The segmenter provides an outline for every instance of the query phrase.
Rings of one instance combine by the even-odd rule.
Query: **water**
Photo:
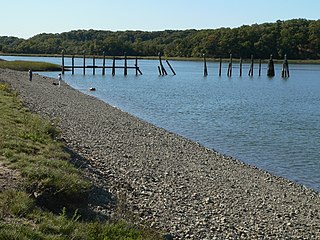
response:
[[[255,67],[254,77],[248,77],[249,65],[245,64],[243,70],[243,77],[239,77],[238,64],[234,64],[233,74],[231,78],[226,77],[226,64],[224,64],[223,75],[218,78],[218,63],[208,63],[209,77],[203,78],[203,63],[197,62],[170,61],[176,72],[176,76],[158,77],[158,61],[150,60],[140,60],[139,65],[143,73],[143,76],[135,76],[135,70],[129,70],[128,76],[123,77],[123,70],[117,69],[116,76],[112,77],[110,68],[105,76],[101,76],[101,69],[96,70],[96,75],[92,76],[92,70],[87,70],[86,75],[82,76],[82,70],[78,70],[74,76],[69,72],[64,75],[64,79],[67,83],[83,92],[97,97],[123,110],[154,124],[198,142],[206,146],[278,175],[320,191],[320,159],[319,155],[320,143],[320,65],[290,65],[291,78],[284,80],[280,76],[281,65],[276,65],[276,77],[270,79],[266,77],[266,64],[262,69],[262,76],[258,78],[257,65]],[[36,58],[37,61],[47,61],[61,64],[61,58]],[[45,73],[45,75],[56,77],[58,73]],[[71,59],[65,59],[65,65],[71,65]],[[94,87],[98,90],[94,92],[87,91],[90,87]],[[82,65],[82,59],[76,59],[76,64]],[[1,57],[7,59],[17,59],[17,57]],[[134,66],[134,61],[129,61],[128,65]],[[92,66],[92,61],[88,59],[87,64]],[[101,60],[96,60],[96,64],[101,64]],[[107,65],[111,65],[111,60],[107,60]],[[169,74],[170,69],[165,65]],[[31,58],[22,58],[27,60]]]

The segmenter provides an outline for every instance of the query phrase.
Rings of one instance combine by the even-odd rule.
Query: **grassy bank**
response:
[[[45,62],[41,62],[25,61],[0,61],[0,68],[5,68],[20,71],[27,71],[30,69],[32,69],[34,71],[61,71],[61,67],[59,65]]]
[[[89,192],[92,187],[90,183],[81,177],[81,173],[70,162],[71,156],[65,150],[65,146],[55,139],[59,134],[54,125],[29,112],[20,102],[16,94],[11,92],[7,85],[0,83],[0,187],[0,239],[12,240],[17,239],[41,239],[45,240],[84,239],[88,240],[93,239],[160,239],[159,235],[151,231],[145,231],[123,222],[112,223],[92,221],[82,218],[76,209],[86,207]]]

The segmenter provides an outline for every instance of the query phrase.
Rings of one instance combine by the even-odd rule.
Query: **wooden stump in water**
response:
[[[203,54],[204,64],[204,77],[206,77],[208,75],[207,66],[205,54]]]
[[[287,55],[285,53],[284,60],[282,70],[282,77],[284,78],[288,78],[290,76],[289,71],[289,67],[287,59]]]
[[[271,53],[270,58],[268,63],[267,76],[269,77],[273,77],[275,76],[274,63],[272,58],[272,54]]]

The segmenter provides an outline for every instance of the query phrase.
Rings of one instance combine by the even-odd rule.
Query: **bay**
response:
[[[320,143],[320,65],[302,64],[290,64],[290,78],[286,79],[281,78],[281,65],[275,65],[277,75],[273,78],[266,77],[267,65],[263,64],[260,78],[258,74],[258,66],[255,64],[254,77],[248,77],[249,65],[244,63],[243,70],[243,76],[239,78],[239,64],[234,64],[232,77],[226,77],[227,63],[223,63],[222,76],[218,76],[218,63],[208,62],[208,76],[203,78],[203,63],[187,61],[169,61],[178,75],[173,76],[168,66],[163,63],[167,70],[169,76],[158,76],[158,69],[159,61],[153,60],[139,60],[139,65],[143,75],[136,76],[134,70],[129,70],[127,76],[123,76],[123,70],[117,69],[115,77],[110,75],[112,70],[108,69],[105,76],[101,76],[101,69],[96,69],[96,74],[92,76],[92,69],[86,70],[86,76],[82,75],[82,70],[76,70],[75,76],[68,72],[63,76],[64,80],[73,87],[85,93],[96,97],[110,104],[149,122],[197,142],[207,147],[232,156],[242,161],[316,190],[320,192],[320,159],[319,155]],[[18,59],[22,60],[45,61],[61,64],[61,58],[0,57],[9,60]],[[40,73],[52,77],[57,77],[57,73]],[[71,59],[65,58],[65,65],[71,65]],[[82,59],[75,59],[76,65],[82,65]],[[96,87],[96,92],[89,91],[89,87]],[[128,65],[133,66],[135,60],[129,60]],[[92,59],[87,59],[87,65],[92,65]],[[101,65],[102,60],[96,59],[96,64]],[[112,65],[111,60],[107,60],[107,65]],[[123,61],[118,60],[118,64],[123,66]]]

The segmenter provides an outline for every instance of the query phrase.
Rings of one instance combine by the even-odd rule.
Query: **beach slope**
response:
[[[320,197],[319,193],[241,162],[231,157],[225,156],[189,140],[152,125],[92,97],[75,90],[63,82],[60,87],[52,84],[54,80],[35,74],[32,81],[28,81],[27,73],[0,69],[0,81],[9,83],[30,110],[57,123],[62,132],[61,137],[71,149],[78,153],[86,162],[83,166],[84,172],[92,181],[105,189],[116,198],[119,206],[139,222],[170,233],[168,236],[178,239],[320,239]],[[112,208],[107,211],[102,206],[100,210],[112,215]]]

